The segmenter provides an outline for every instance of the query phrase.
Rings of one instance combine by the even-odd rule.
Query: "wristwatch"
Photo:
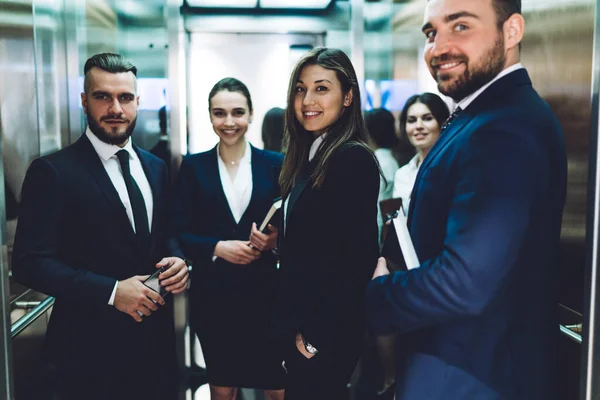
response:
[[[313,355],[317,354],[318,352],[317,348],[316,348],[309,343],[305,339],[303,335],[302,338],[303,344],[307,352]]]

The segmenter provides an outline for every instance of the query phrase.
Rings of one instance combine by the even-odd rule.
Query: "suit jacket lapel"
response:
[[[289,221],[293,211],[295,205],[303,192],[306,188],[310,180],[312,169],[309,163],[309,166],[304,167],[303,172],[298,176],[297,180],[288,197],[288,204],[287,208],[285,226],[287,226],[287,222]]]
[[[149,183],[151,189],[153,201],[152,224],[150,231],[151,241],[151,248],[150,255],[153,251],[155,246],[157,235],[156,228],[160,217],[159,213],[160,203],[161,205],[159,196],[161,195],[164,188],[161,188],[160,181],[161,176],[160,171],[152,169],[147,157],[141,152],[137,146],[133,145],[133,148],[139,158],[145,175]]]
[[[411,204],[407,220],[409,227],[412,220],[412,211],[418,191],[416,190],[425,171],[433,161],[438,154],[445,148],[472,119],[483,110],[487,108],[492,108],[501,104],[503,92],[510,90],[515,86],[524,85],[531,85],[531,81],[525,69],[521,69],[508,74],[497,80],[485,90],[464,110],[455,119],[442,134],[425,159],[419,169],[411,195]],[[494,104],[499,101],[500,104]]]
[[[126,212],[125,207],[122,202],[117,191],[111,181],[98,155],[88,138],[84,133],[76,143],[81,150],[82,165],[86,165],[107,200],[115,210],[121,223],[126,226],[126,230],[134,237],[134,232]]]
[[[216,195],[216,206],[220,208],[220,214],[224,216],[227,220],[223,223],[229,223],[230,225],[237,226],[228,201],[225,194],[221,179],[218,163],[217,145],[212,150],[207,164],[203,166],[203,170],[206,171],[205,176],[208,186],[213,188],[214,192]]]
[[[268,170],[269,166],[265,158],[261,156],[257,150],[252,146],[250,146],[251,150],[252,189],[251,199],[239,222],[240,225],[244,225],[249,215],[256,215],[253,211],[258,205],[263,203],[263,201],[267,201],[268,194],[267,189]],[[263,221],[249,221],[249,223],[256,222],[258,226]]]

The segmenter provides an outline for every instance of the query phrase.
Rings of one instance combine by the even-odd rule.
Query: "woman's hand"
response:
[[[214,255],[234,264],[246,265],[260,258],[261,252],[250,247],[250,242],[232,240],[227,241],[219,241],[215,247]]]
[[[277,241],[278,229],[272,225],[268,223],[269,232],[268,234],[264,234],[257,229],[256,223],[253,223],[250,238],[250,242],[253,247],[261,251],[265,251],[273,249],[277,247]]]
[[[298,350],[302,355],[308,359],[309,359],[315,356],[315,354],[312,354],[307,351],[304,345],[303,338],[302,340],[302,336],[300,333],[296,333],[296,346]]]

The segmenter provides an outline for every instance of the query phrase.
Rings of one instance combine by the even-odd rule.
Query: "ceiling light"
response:
[[[260,0],[260,7],[263,8],[295,9],[324,9],[328,7],[332,2],[332,0]]]
[[[257,0],[187,0],[188,5],[192,7],[220,8],[253,8],[257,7]]]

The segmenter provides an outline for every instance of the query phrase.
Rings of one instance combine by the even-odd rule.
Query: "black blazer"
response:
[[[219,258],[213,263],[212,258],[216,244],[222,240],[249,240],[252,223],[260,224],[270,208],[274,199],[280,196],[278,180],[283,158],[279,153],[257,149],[251,146],[253,188],[250,202],[238,224],[234,219],[224,192],[219,173],[217,147],[215,146],[212,150],[185,157],[180,168],[176,189],[174,227],[185,255],[194,261],[194,270],[216,267],[222,269],[232,265]],[[273,265],[276,261],[272,253],[264,253],[256,263]]]
[[[99,374],[142,367],[146,364],[171,368],[175,364],[174,330],[171,307],[166,305],[140,323],[108,304],[116,281],[139,275],[151,274],[156,270],[155,265],[163,256],[182,256],[175,243],[167,237],[168,185],[167,169],[164,162],[149,153],[134,146],[152,190],[154,206],[150,245],[139,246],[124,207],[92,144],[84,134],[77,142],[53,154],[34,160],[27,173],[23,186],[20,214],[15,240],[12,264],[13,275],[20,283],[56,298],[46,335],[46,356],[52,361],[76,372],[86,371],[86,375]]]
[[[362,146],[347,144],[335,152],[331,159],[327,177],[322,186],[316,189],[312,187],[312,180],[301,180],[289,196],[285,233],[280,228],[281,282],[273,326],[273,335],[287,349],[294,345],[296,332],[301,332],[307,341],[317,348],[320,356],[330,361],[335,372],[344,375],[353,369],[362,345],[364,313],[363,302],[366,286],[372,275],[378,256],[377,223],[377,202],[379,187],[379,171],[374,156]],[[305,173],[309,176],[311,165],[317,162],[315,158]]]

